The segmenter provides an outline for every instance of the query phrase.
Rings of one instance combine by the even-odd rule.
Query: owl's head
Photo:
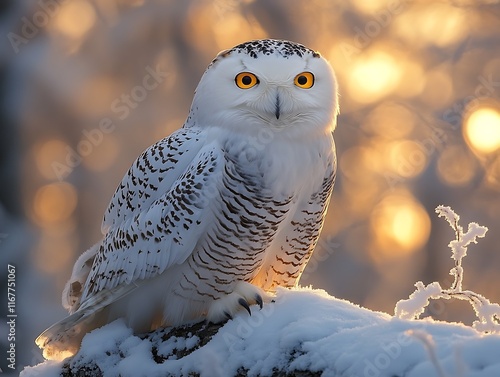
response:
[[[267,127],[283,130],[301,129],[307,132],[331,132],[334,128],[338,110],[337,85],[333,70],[327,61],[316,52],[300,44],[282,40],[265,39],[251,41],[238,45],[231,49],[220,52],[206,70],[196,90],[190,115],[191,121],[200,125],[220,127],[243,131],[255,127]]]

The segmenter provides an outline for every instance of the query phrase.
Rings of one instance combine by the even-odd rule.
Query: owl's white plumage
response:
[[[290,287],[296,284],[316,245],[333,188],[336,166],[335,148],[332,135],[338,110],[336,81],[330,64],[317,53],[291,41],[259,40],[245,43],[220,53],[206,70],[197,88],[187,121],[182,128],[148,148],[133,164],[113,195],[102,224],[104,239],[86,252],[78,259],[63,294],[63,304],[71,314],[44,332],[37,340],[47,358],[58,358],[62,352],[76,353],[84,333],[122,316],[137,333],[163,325],[174,325],[204,317],[214,321],[222,320],[253,304],[262,305],[262,299],[278,285]]]

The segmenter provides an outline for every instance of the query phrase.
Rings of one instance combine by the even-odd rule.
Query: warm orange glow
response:
[[[425,37],[431,42],[443,47],[455,42],[467,31],[466,27],[466,13],[457,7],[443,3],[432,4],[419,18],[421,33]]]
[[[404,178],[410,178],[418,176],[428,164],[429,154],[421,145],[414,141],[408,140],[393,142],[387,150],[392,171]]]
[[[366,103],[373,102],[390,93],[398,86],[401,76],[401,68],[392,56],[382,52],[376,52],[366,57],[358,59],[354,64],[350,73],[348,85],[348,89],[351,95],[357,102]]]
[[[468,31],[467,14],[459,8],[445,3],[430,3],[416,8],[410,12],[405,12],[398,16],[394,22],[396,31],[404,38],[410,41],[414,44],[432,44],[444,47],[454,43],[465,35]]]
[[[350,185],[348,191],[347,189],[342,200],[345,200],[343,211],[341,214],[340,222],[345,223],[341,225],[346,228],[351,224],[347,222],[349,217],[345,215],[349,214],[354,219],[364,219],[371,210],[379,198],[380,192],[388,187],[385,180],[379,180],[375,179],[369,184],[358,183],[354,185]]]
[[[251,1],[215,0],[209,7],[199,2],[194,2],[190,5],[186,26],[185,25],[186,36],[191,44],[207,54],[207,59],[213,59],[214,49],[222,50],[251,39],[263,38],[267,36],[266,32],[259,23],[259,21],[250,14],[243,16],[240,11],[243,4]],[[211,43],[207,43],[210,39]]]
[[[405,107],[392,102],[385,102],[374,109],[368,116],[365,122],[360,126],[365,130],[375,135],[379,135],[385,139],[395,139],[402,138],[410,134],[414,127],[416,122],[415,114]]]
[[[34,159],[38,170],[41,175],[46,179],[52,180],[57,179],[55,172],[52,166],[53,162],[64,162],[67,154],[67,144],[61,140],[56,139],[52,139],[37,144],[33,149],[34,155]]]
[[[83,83],[80,91],[75,99],[75,107],[81,112],[85,112],[87,116],[99,118],[105,114],[109,113],[110,105],[115,99],[120,97],[120,89],[117,82],[112,77],[106,76],[96,77]]]
[[[466,121],[464,131],[466,139],[474,150],[483,153],[490,153],[500,149],[500,114],[498,111],[491,108],[482,108],[473,112]]]
[[[105,171],[111,167],[116,160],[120,150],[120,146],[115,137],[111,134],[107,134],[103,136],[102,143],[93,148],[92,152],[82,160],[84,166],[90,170],[95,171]]]
[[[153,90],[163,91],[168,94],[172,88],[178,88],[177,84],[178,72],[179,68],[176,59],[176,53],[175,49],[171,48],[164,48],[159,51],[154,61],[151,66],[156,67],[163,71],[168,72],[168,79],[164,80],[159,86],[158,89]]]
[[[412,97],[419,96],[422,92],[425,86],[425,78],[427,74],[423,69],[421,65],[416,62],[411,61],[407,61],[402,64],[402,68],[403,72],[401,76],[404,78],[400,81],[397,93],[404,97]]]
[[[391,222],[391,236],[399,243],[405,246],[413,247],[415,243],[419,241],[418,238],[413,235],[416,226],[418,227],[422,221],[420,214],[417,209],[410,205],[406,205],[393,210]]]
[[[494,161],[487,166],[486,173],[485,182],[487,186],[487,187],[500,191],[500,155],[497,155]]]
[[[79,252],[101,238],[99,228],[106,205],[127,169],[145,148],[179,129],[186,121],[196,87],[207,66],[218,52],[249,40],[268,37],[293,40],[317,51],[332,64],[338,83],[340,114],[334,135],[338,160],[337,179],[321,237],[340,242],[339,254],[321,262],[324,287],[334,291],[340,275],[323,273],[341,268],[349,276],[367,270],[370,277],[369,287],[361,281],[342,293],[360,304],[371,303],[375,309],[392,311],[395,301],[407,296],[408,289],[415,280],[446,279],[447,270],[427,268],[435,262],[429,251],[448,259],[447,245],[454,235],[433,211],[437,204],[449,205],[464,215],[462,226],[473,220],[493,228],[500,223],[500,55],[498,50],[500,14],[482,2],[359,0],[348,2],[317,0],[299,2],[240,0],[189,1],[101,0],[32,0],[30,6],[12,7],[4,12],[6,24],[13,25],[3,36],[11,50],[6,93],[9,115],[2,133],[8,145],[3,154],[5,197],[21,202],[27,218],[41,234],[28,249],[36,269],[51,276],[59,292]],[[252,137],[240,138],[242,143],[257,144],[263,151],[274,151],[280,134],[257,131]],[[491,253],[491,263],[470,263],[467,280],[479,284],[485,268],[500,265],[500,253]],[[322,79],[313,58],[288,73],[292,82],[296,74],[310,68],[319,84],[299,93],[315,97]],[[224,72],[212,87],[219,92],[232,88],[239,69],[223,80]],[[479,244],[490,251],[495,247],[493,231]],[[12,192],[10,173],[19,177],[19,193]],[[254,68],[255,58],[239,62]],[[14,43],[10,38],[13,32],[23,38]],[[11,246],[11,235],[0,246]],[[431,240],[429,236],[429,218],[433,225]],[[283,106],[296,107],[291,101]]]
[[[461,186],[470,182],[476,173],[477,165],[474,159],[470,154],[470,152],[459,146],[452,146],[446,148],[439,157],[437,165],[440,179],[450,186]]]
[[[428,107],[439,109],[448,105],[453,97],[453,85],[447,70],[432,70],[434,71],[427,72],[420,78],[425,85],[421,97]]]
[[[380,170],[381,156],[379,151],[372,148],[364,147],[353,147],[344,152],[340,159],[340,168],[345,176],[350,179],[357,182],[372,182],[374,173]]]
[[[389,7],[389,3],[398,3],[396,2],[389,2],[386,0],[378,0],[368,1],[358,0],[354,0],[353,3],[357,9],[367,14],[373,15],[376,12],[382,13],[384,9],[388,8]],[[390,14],[390,10],[385,11]],[[400,8],[404,8],[401,6],[397,7]]]
[[[54,25],[58,31],[71,38],[78,39],[85,35],[93,26],[96,20],[96,16],[94,8],[88,1],[80,0],[74,0],[63,4],[55,19]]]
[[[377,207],[372,214],[371,219],[371,227],[378,245],[376,257],[391,258],[395,258],[405,254],[413,252],[424,245],[427,241],[430,233],[430,219],[427,213],[420,203],[407,194],[403,195],[394,194],[385,198]]]
[[[77,196],[76,189],[71,184],[64,182],[59,183],[55,183],[43,186],[37,190],[34,200],[34,211],[36,218],[41,224],[42,226],[49,225],[65,221],[69,218],[75,209],[77,204]]]
[[[239,13],[232,11],[229,8],[223,15],[219,14],[220,19],[213,26],[213,30],[216,41],[220,49],[237,44],[249,39],[264,38],[265,36],[265,32],[260,26],[257,20],[253,19],[250,22]]]

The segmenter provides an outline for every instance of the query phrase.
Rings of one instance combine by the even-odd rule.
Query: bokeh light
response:
[[[422,78],[422,82],[425,83],[422,93],[421,99],[431,108],[439,109],[450,104],[453,94],[453,85],[448,72],[450,69],[437,69],[426,72]]]
[[[390,4],[385,0],[364,1],[362,0],[354,0],[353,3],[358,10],[364,13],[371,15],[376,12],[378,13],[382,13],[384,9],[389,7],[394,8],[400,8],[395,4]]]
[[[373,102],[390,93],[395,89],[399,83],[401,76],[401,68],[392,56],[383,52],[375,52],[366,56],[357,59],[352,68],[350,74],[348,89],[350,93],[358,102],[365,103]]]
[[[500,148],[500,112],[491,108],[481,108],[473,112],[468,118],[467,118],[464,129],[466,139],[474,150],[483,153],[490,153],[496,151]]]
[[[35,218],[40,225],[44,226],[57,225],[67,220],[72,214],[76,207],[78,198],[76,190],[74,186],[65,182],[60,182],[41,186],[35,193],[33,206]]]
[[[383,138],[388,139],[399,139],[408,136],[412,131],[416,123],[416,116],[409,109],[394,102],[386,101],[379,105],[367,116],[365,122],[359,126],[373,135],[378,135]]]
[[[464,225],[473,220],[491,229],[467,260],[467,283],[483,287],[492,285],[500,264],[495,228],[500,222],[500,91],[498,87],[500,64],[499,4],[491,1],[421,1],[415,2],[310,0],[305,2],[237,0],[195,0],[155,2],[140,0],[84,0],[44,2],[58,5],[49,15],[37,1],[18,0],[0,10],[10,31],[23,34],[23,18],[30,20],[43,13],[47,23],[24,42],[3,54],[6,114],[2,119],[0,171],[0,218],[6,208],[18,222],[38,231],[31,247],[0,251],[14,260],[25,254],[33,264],[31,272],[25,266],[24,275],[32,277],[33,297],[41,290],[52,299],[40,299],[33,305],[46,312],[59,307],[60,293],[77,255],[101,239],[100,224],[109,199],[134,159],[150,145],[181,127],[188,113],[196,86],[206,67],[218,52],[250,39],[269,37],[293,40],[319,51],[333,65],[339,85],[340,115],[335,133],[338,161],[337,179],[322,235],[339,245],[302,284],[310,284],[370,308],[391,312],[395,302],[413,290],[414,281],[446,281],[451,264],[447,245],[454,234],[433,214],[436,204],[450,205],[463,217]],[[151,70],[161,72],[161,83],[136,102],[130,95]],[[111,119],[114,128],[102,133],[99,128],[103,119]],[[491,300],[500,302],[500,292],[491,291]]]
[[[462,186],[468,184],[474,177],[477,173],[478,166],[474,158],[467,149],[461,146],[450,146],[443,151],[439,157],[437,165],[440,179],[449,186]]]
[[[96,145],[92,152],[82,161],[83,165],[90,170],[100,172],[108,170],[113,164],[116,160],[120,151],[120,147],[116,138],[112,135],[103,135],[103,141],[98,145]]]
[[[423,69],[421,65],[415,62],[411,61],[407,61],[401,66],[402,71],[401,76],[402,78],[399,83],[399,87],[397,89],[397,93],[403,97],[415,97],[421,95],[427,81],[426,79],[427,73]]]
[[[63,4],[56,15],[54,25],[58,31],[69,38],[78,39],[84,36],[93,26],[96,20],[96,15],[93,7],[87,0],[74,0]]]
[[[430,44],[445,47],[460,40],[467,32],[469,25],[466,20],[471,13],[447,3],[442,2],[440,3],[420,4],[415,6],[411,12],[405,12],[395,20],[396,32],[398,33],[409,42],[417,46],[421,45]]]
[[[41,141],[33,147],[34,155],[34,159],[39,173],[47,180],[55,180],[57,177],[56,172],[54,169],[54,161],[64,161],[68,152],[68,145],[64,141],[57,139],[51,139],[49,140]]]
[[[371,253],[375,259],[386,258],[402,258],[406,254],[414,252],[420,248],[427,242],[430,232],[430,219],[424,207],[408,194],[391,194],[383,199],[378,205],[373,212],[370,219],[371,229],[375,237],[375,242],[382,246]]]
[[[412,178],[417,176],[423,172],[428,163],[428,158],[430,157],[424,148],[417,142],[410,140],[402,140],[391,143],[386,150],[389,156],[390,164],[392,171],[404,178]]]
[[[365,183],[372,181],[375,173],[381,169],[381,152],[367,146],[368,147],[354,147],[345,151],[341,157],[340,162],[340,168],[347,179],[350,179],[356,182]]]

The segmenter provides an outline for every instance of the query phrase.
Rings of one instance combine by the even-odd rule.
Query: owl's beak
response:
[[[276,119],[279,119],[280,115],[280,106],[281,106],[279,93],[277,93],[276,96],[275,109],[275,113]]]

